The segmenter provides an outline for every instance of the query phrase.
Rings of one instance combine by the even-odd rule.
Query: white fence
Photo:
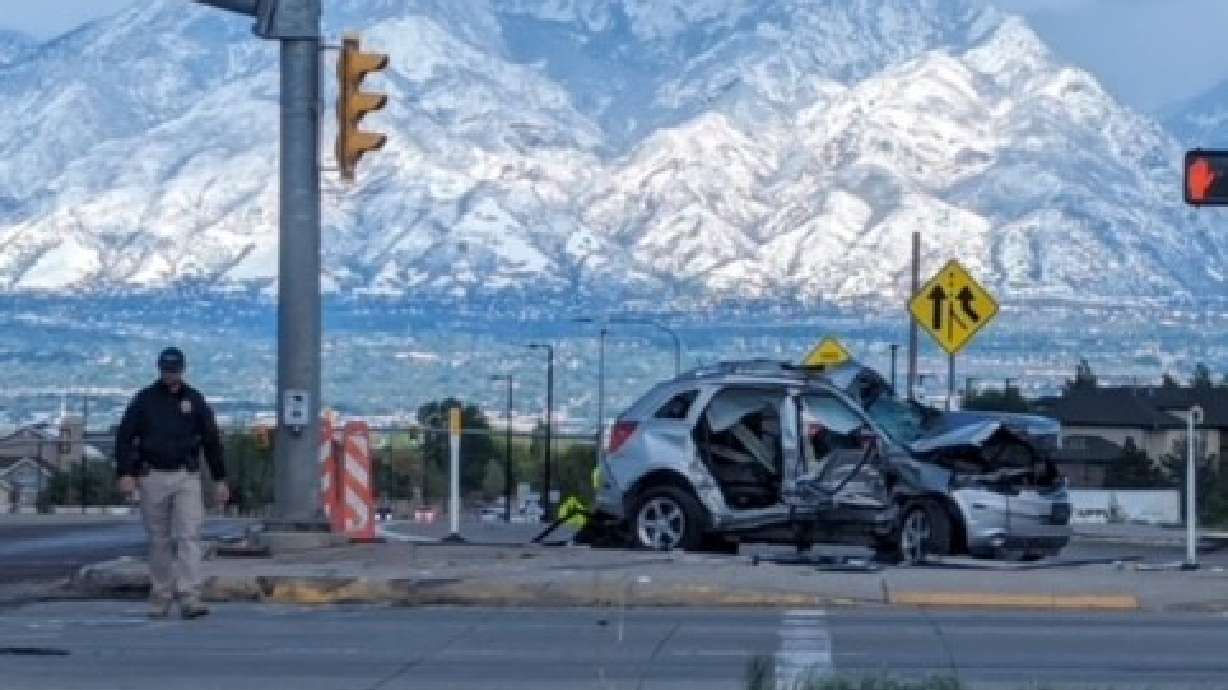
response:
[[[1072,524],[1100,524],[1130,522],[1153,524],[1175,524],[1180,522],[1182,516],[1181,495],[1177,489],[1159,490],[1069,490],[1072,506]]]

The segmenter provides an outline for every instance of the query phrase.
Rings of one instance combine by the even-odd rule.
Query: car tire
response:
[[[901,561],[910,565],[923,564],[929,555],[946,555],[950,553],[951,539],[951,527],[950,518],[940,505],[930,501],[925,501],[911,504],[904,510],[898,542]]]
[[[640,493],[635,502],[631,527],[633,543],[638,547],[654,550],[668,551],[676,549],[695,550],[703,545],[705,536],[703,508],[691,493],[675,486],[663,485],[650,488]]]

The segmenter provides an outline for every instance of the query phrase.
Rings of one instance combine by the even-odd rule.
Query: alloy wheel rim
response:
[[[923,509],[914,509],[907,516],[901,536],[901,540],[904,554],[911,562],[919,562],[925,557],[925,547],[931,533],[928,517]]]
[[[660,550],[670,550],[680,545],[685,529],[685,516],[680,506],[674,500],[664,497],[658,497],[649,501],[641,508],[637,517],[637,532],[641,544],[647,547]]]

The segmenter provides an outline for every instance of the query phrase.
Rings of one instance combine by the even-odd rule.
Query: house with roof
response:
[[[1109,466],[1119,461],[1125,452],[1124,447],[1097,435],[1074,434],[1070,435],[1064,433],[1061,447],[1054,451],[1052,458],[1072,488],[1100,488],[1105,486]]]
[[[36,459],[50,466],[56,471],[64,471],[81,464],[83,460],[91,462],[107,460],[108,456],[87,438],[81,418],[69,416],[62,419],[59,424],[44,423],[26,426],[0,438],[0,462],[20,460],[26,458]]]
[[[1063,439],[1094,437],[1119,447],[1131,442],[1153,460],[1181,451],[1186,441],[1188,416],[1192,405],[1203,407],[1204,419],[1196,434],[1199,453],[1213,457],[1217,464],[1228,449],[1224,445],[1228,440],[1228,388],[1210,387],[1153,386],[1149,387],[1088,387],[1071,389],[1063,396],[1040,401],[1040,412],[1061,421],[1063,430]],[[1108,453],[1107,449],[1101,445],[1094,454]]]
[[[55,469],[48,464],[33,458],[23,458],[19,459],[0,460],[0,482],[7,487],[0,498],[0,512],[34,512],[38,504],[38,497],[48,485],[55,474]]]

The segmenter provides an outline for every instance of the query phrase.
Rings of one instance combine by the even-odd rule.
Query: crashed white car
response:
[[[817,542],[855,543],[874,547],[881,557],[922,560],[929,554],[999,555],[1015,552],[1028,557],[1054,554],[1069,540],[1069,506],[1062,481],[1038,444],[1017,428],[1030,424],[1048,429],[1055,423],[1041,418],[994,419],[940,414],[896,399],[873,371],[855,365],[833,372],[818,372],[772,361],[725,363],[696,370],[653,388],[616,420],[602,464],[596,511],[589,535],[617,535],[647,549],[702,548],[733,538],[791,543],[804,549]]]

